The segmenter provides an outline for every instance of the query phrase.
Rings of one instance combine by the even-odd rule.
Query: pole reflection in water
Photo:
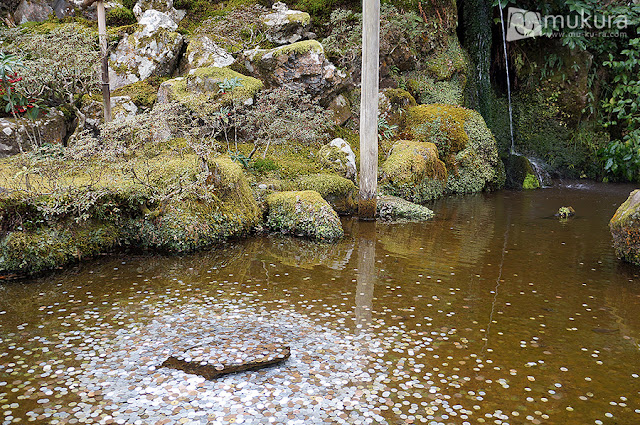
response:
[[[376,232],[376,224],[374,220],[373,222],[357,222],[357,226],[358,266],[356,294],[355,300],[356,304],[355,318],[356,322],[356,329],[359,331],[367,329],[372,319],[372,304],[374,292],[374,287],[377,275],[375,256]]]

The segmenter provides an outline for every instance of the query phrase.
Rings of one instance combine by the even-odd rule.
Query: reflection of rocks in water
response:
[[[602,317],[602,324],[601,329],[606,329],[613,331],[605,334],[609,334],[613,333],[620,336],[631,343],[638,349],[640,349],[640,317],[637,313],[640,309],[640,298],[637,289],[633,286],[638,284],[630,282],[628,286],[614,285],[610,286],[609,290],[605,297],[605,306],[598,308],[598,315]],[[603,334],[602,330],[599,333]]]
[[[265,241],[264,250],[269,252],[270,256],[284,265],[307,269],[311,269],[317,266],[324,266],[334,270],[343,270],[346,266],[351,258],[354,248],[354,243],[351,238],[345,237],[338,242],[329,244],[316,242],[299,238],[279,237],[274,236]]]
[[[459,267],[465,265],[469,266],[477,264],[481,259],[494,236],[495,218],[495,200],[489,199],[481,194],[445,199],[437,203],[435,208],[436,214],[434,220],[429,223],[412,223],[378,226],[378,236],[384,250],[400,256],[411,264],[426,267],[441,269],[451,266]],[[451,224],[456,225],[452,229]]]

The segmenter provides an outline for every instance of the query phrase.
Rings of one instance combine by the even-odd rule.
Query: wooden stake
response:
[[[106,124],[111,121],[111,108],[110,93],[109,70],[108,66],[107,43],[106,21],[104,4],[103,0],[99,0],[95,3],[97,7],[99,38],[101,53],[102,77],[102,86],[103,102],[104,120]]]
[[[377,176],[378,162],[378,101],[379,79],[379,34],[380,0],[363,0],[363,42],[362,59],[360,133],[360,185],[358,214],[360,219],[371,220],[375,219],[376,209]]]

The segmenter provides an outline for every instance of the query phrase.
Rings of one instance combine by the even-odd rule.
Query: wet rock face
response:
[[[290,357],[291,352],[289,346],[263,343],[256,341],[227,341],[228,345],[198,346],[190,348],[181,353],[172,355],[161,366],[181,370],[187,373],[199,375],[206,379],[211,380],[223,375],[250,370],[257,370],[277,364],[284,361]]]
[[[640,190],[635,190],[630,195],[626,201],[620,206],[610,221],[609,225],[613,240],[613,246],[619,258],[630,263],[640,266]]]
[[[313,40],[299,42],[269,50],[263,49],[256,49],[244,52],[245,65],[248,71],[265,82],[268,87],[285,87],[294,91],[303,91],[327,105],[346,84],[346,74],[338,69],[325,57],[322,45]]]
[[[149,10],[144,13],[139,23],[143,28],[133,34],[123,38],[118,45],[115,51],[110,55],[110,86],[112,90],[143,80],[151,76],[166,76],[171,75],[176,67],[179,54],[183,44],[183,36],[175,32],[177,25],[171,17],[164,13],[154,10]]]
[[[49,143],[62,143],[67,133],[66,123],[63,113],[52,108],[48,113],[37,120],[35,124],[31,121],[25,118],[21,118],[17,121],[12,118],[0,118],[0,158],[21,153],[21,147],[23,151],[31,150],[33,142],[32,138],[36,136],[36,142],[40,144]]]
[[[285,3],[277,2],[271,8],[275,11],[267,15],[262,19],[268,29],[267,34],[267,38],[270,42],[282,45],[294,43],[309,37],[311,35],[307,30],[310,23],[310,14],[296,10],[289,10]]]
[[[333,241],[342,237],[344,232],[337,213],[331,207],[316,191],[306,190],[308,191],[293,191],[270,194],[266,199],[268,207],[266,226],[273,230],[297,236],[307,237],[322,241]]]

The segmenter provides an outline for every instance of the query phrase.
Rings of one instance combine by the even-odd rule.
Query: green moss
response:
[[[464,75],[469,67],[468,61],[456,37],[450,37],[443,50],[438,50],[426,59],[426,69],[435,80],[439,81],[451,79],[453,75],[457,73]]]
[[[117,245],[120,237],[120,231],[114,224],[95,222],[86,222],[79,225],[69,222],[53,227],[47,227],[29,231],[13,231],[4,236],[0,242],[0,272],[15,272],[23,274],[33,274],[69,264],[90,256],[112,249]]]
[[[166,80],[165,78],[155,77],[150,77],[148,79],[124,86],[112,92],[112,96],[129,96],[135,105],[143,109],[151,109],[156,102],[158,89],[161,83]]]
[[[122,26],[134,24],[137,22],[135,17],[131,9],[124,7],[117,7],[109,10],[106,14],[106,21],[107,25],[112,26],[116,26],[120,27]]]
[[[352,214],[356,209],[356,203],[357,191],[356,187],[352,181],[333,174],[318,174],[300,177],[295,184],[298,190],[312,190],[317,192],[331,205],[334,210],[340,214]]]
[[[440,197],[444,192],[447,176],[447,171],[443,162],[439,160],[436,147],[433,143],[410,141],[399,141],[393,146],[390,156],[381,166],[381,189],[385,193],[403,198],[418,203],[422,203]]]
[[[221,106],[228,106],[234,101],[242,101],[254,97],[264,86],[262,82],[255,78],[246,76],[227,68],[208,67],[208,68],[196,68],[193,73],[184,78],[171,80],[173,89],[173,94],[176,100],[192,108],[211,107],[212,104],[217,104]],[[233,89],[230,93],[219,93],[220,85],[225,79],[232,79],[237,77],[243,85]]]
[[[266,224],[270,229],[294,235],[298,235],[322,241],[333,241],[342,237],[344,233],[337,214],[318,192],[312,191],[297,191],[292,192],[283,192],[271,194],[267,197],[268,213]]]
[[[303,26],[305,26],[309,24],[311,20],[311,18],[309,14],[305,12],[297,12],[299,13],[295,13],[287,14],[286,18],[287,18],[288,22],[293,23],[298,23]]]
[[[306,41],[301,41],[280,47],[272,50],[272,54],[274,58],[280,55],[300,54],[304,54],[310,52],[320,54],[324,53],[324,50],[322,46],[318,41],[314,40],[304,40]]]
[[[380,196],[377,200],[377,216],[384,221],[423,221],[431,219],[433,216],[433,211],[423,206],[409,202],[401,198],[390,196]]]
[[[464,149],[469,141],[469,138],[465,131],[464,125],[471,114],[470,110],[461,107],[439,104],[421,105],[408,108],[405,126],[408,133],[417,140],[435,143],[438,148],[439,157],[447,163],[450,160],[450,156]]]
[[[527,174],[523,182],[522,187],[523,189],[528,190],[536,189],[540,188],[540,184],[537,178],[534,174]]]

